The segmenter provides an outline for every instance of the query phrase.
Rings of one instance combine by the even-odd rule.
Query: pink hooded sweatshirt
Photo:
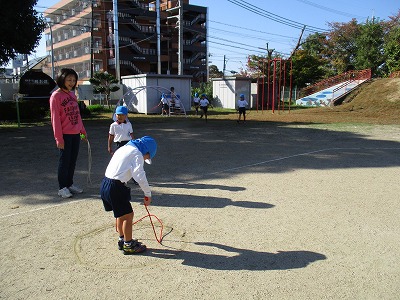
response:
[[[80,114],[79,108],[76,96],[73,91],[68,93],[59,89],[52,93],[50,99],[50,103],[51,121],[53,129],[55,139],[57,144],[64,143],[63,134],[82,134],[86,135],[86,131],[83,124]]]

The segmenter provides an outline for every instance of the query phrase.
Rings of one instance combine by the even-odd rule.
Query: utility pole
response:
[[[222,76],[224,80],[225,77],[226,63],[226,57],[224,54],[223,67],[223,73]]]
[[[117,0],[113,0],[113,9],[114,29],[114,36],[115,56],[115,68],[116,78],[119,82],[121,80],[120,69],[119,49],[119,40],[118,21],[118,5],[117,7],[118,2]]]
[[[91,1],[91,29],[90,46],[90,78],[93,78],[94,68],[94,64],[93,57],[94,53],[93,49],[94,45],[93,38],[94,38],[93,36],[94,30],[93,32],[94,23],[94,19],[93,21],[94,16],[93,11],[94,8],[93,1]]]
[[[170,9],[167,9],[167,11],[174,11],[174,13],[177,8],[178,10],[178,14],[166,18],[169,19],[175,18],[177,19],[175,29],[178,29],[178,75],[183,75],[183,9],[181,1],[179,0],[178,2],[178,6],[175,7]]]
[[[289,58],[290,60],[291,58],[295,53],[298,48],[299,48],[302,36],[306,28],[306,25],[304,25],[299,38],[297,44],[293,50]]]
[[[178,75],[183,75],[183,11],[182,2],[183,1],[179,0],[179,18],[178,16],[179,28],[178,26],[179,34],[178,53],[179,53],[178,62]]]
[[[49,27],[50,31],[50,35],[51,49],[51,62],[52,74],[51,72],[52,76],[52,79],[55,79],[54,64],[54,56],[53,39],[53,35],[51,22],[50,22],[48,23],[47,23]]]
[[[160,21],[160,0],[156,0],[156,12],[157,16],[156,23],[157,44],[157,58],[158,74],[161,74],[161,41],[160,43],[161,38]]]

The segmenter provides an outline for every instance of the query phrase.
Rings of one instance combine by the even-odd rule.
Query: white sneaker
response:
[[[74,185],[71,185],[68,189],[71,193],[76,194],[78,194],[83,193],[83,189],[80,188]]]
[[[62,197],[63,198],[69,198],[73,196],[69,190],[68,188],[64,187],[64,188],[59,190],[58,193],[58,195]]]

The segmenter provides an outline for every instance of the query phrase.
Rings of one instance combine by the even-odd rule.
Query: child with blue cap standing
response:
[[[246,109],[249,104],[248,103],[245,99],[245,98],[244,94],[240,94],[240,98],[237,102],[238,112],[239,114],[238,118],[237,123],[239,123],[241,119],[241,115],[243,114],[243,121],[245,124],[246,120]]]
[[[144,162],[151,164],[154,157],[157,151],[157,143],[151,136],[145,136],[138,139],[129,141],[126,145],[115,152],[109,163],[101,184],[100,194],[106,211],[113,211],[116,222],[116,228],[119,235],[118,248],[126,255],[141,253],[146,250],[146,246],[137,240],[134,240],[132,236],[132,223],[134,214],[130,200],[131,200],[130,189],[126,184],[132,177],[137,182],[144,193],[144,205],[148,206],[151,202],[151,192],[144,169]]]
[[[108,144],[108,153],[113,154],[112,145],[113,141],[116,145],[117,149],[124,145],[134,138],[133,130],[131,122],[127,119],[128,111],[127,107],[123,106],[118,106],[115,111],[116,121],[111,124],[109,129]]]

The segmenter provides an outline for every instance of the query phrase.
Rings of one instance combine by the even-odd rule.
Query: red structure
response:
[[[292,99],[292,61],[279,58],[272,59],[262,59],[262,66],[258,65],[262,75],[257,77],[257,112],[260,108],[262,111],[271,109],[274,114],[276,109],[284,111],[285,107],[284,102],[284,96],[285,88],[289,88],[289,112]],[[261,100],[260,97],[260,92],[261,94]]]

